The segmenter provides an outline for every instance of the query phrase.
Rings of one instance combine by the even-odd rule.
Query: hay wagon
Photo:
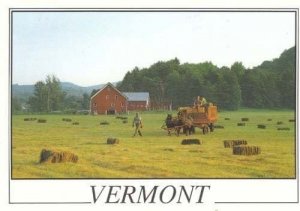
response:
[[[197,127],[201,129],[204,135],[205,134],[209,132],[213,132],[214,128],[214,124],[217,120],[217,106],[210,104],[211,105],[204,106],[184,107],[180,107],[178,110],[178,117],[183,120],[190,119],[192,122],[193,127]]]
[[[197,127],[201,129],[204,135],[210,131],[212,132],[214,129],[214,124],[217,120],[217,107],[213,105],[209,105],[205,107],[200,106],[188,107],[180,107],[178,110],[177,117],[173,117],[169,114],[162,128],[168,132],[168,135],[171,135],[172,132],[175,132],[176,135],[179,135],[181,128],[185,134],[187,135],[195,132],[195,127]]]

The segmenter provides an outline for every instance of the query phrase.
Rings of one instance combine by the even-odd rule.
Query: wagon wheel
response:
[[[195,126],[192,126],[191,129],[191,133],[194,134],[195,134]]]
[[[203,133],[203,134],[207,134],[209,132],[209,128],[206,124],[205,127],[204,125],[202,129]]]
[[[213,123],[210,123],[209,126],[210,132],[213,132],[214,131],[214,127]]]
[[[187,134],[187,130],[186,127],[183,127],[183,134]]]

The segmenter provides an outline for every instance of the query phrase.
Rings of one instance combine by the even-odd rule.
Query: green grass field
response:
[[[124,124],[114,116],[54,115],[13,115],[12,120],[12,178],[295,178],[295,135],[294,122],[289,122],[289,119],[294,119],[294,111],[254,110],[243,109],[235,112],[220,112],[217,125],[223,125],[225,129],[216,129],[211,133],[203,135],[197,127],[196,133],[188,138],[198,138],[203,141],[203,145],[181,145],[181,140],[187,137],[182,134],[177,138],[173,133],[170,137],[161,127],[167,113],[152,112],[142,113],[144,128],[142,129],[143,137],[132,137],[134,130],[131,126],[133,114],[129,115],[129,124]],[[79,163],[39,164],[40,151],[45,148],[69,151],[79,155]],[[245,139],[249,145],[255,145],[261,147],[261,154],[249,156],[233,155],[231,148],[224,148],[223,143],[227,139]],[[105,140],[109,137],[116,137],[120,139],[120,145],[107,145]],[[23,121],[28,117],[33,117],[46,119],[48,123],[38,123],[34,121]],[[238,127],[236,123],[241,122],[241,117],[248,117],[249,120],[244,127]],[[80,123],[79,125],[73,125],[69,122],[64,122],[61,118],[69,118]],[[289,127],[290,131],[278,131],[277,127]],[[267,129],[258,129],[256,124],[265,124]],[[110,125],[100,125],[99,123],[104,120],[108,121]],[[277,125],[277,121],[282,121],[283,125]],[[270,117],[273,121],[267,121]]]

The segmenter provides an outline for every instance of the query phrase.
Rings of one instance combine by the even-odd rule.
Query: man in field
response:
[[[133,120],[132,127],[135,127],[135,132],[133,136],[134,137],[135,137],[137,133],[141,136],[142,136],[140,129],[143,127],[142,124],[142,120],[138,113],[136,113],[136,115]]]

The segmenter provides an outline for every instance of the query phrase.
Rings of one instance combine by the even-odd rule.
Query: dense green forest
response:
[[[137,67],[127,73],[124,77],[122,81],[117,84],[117,88],[122,91],[131,92],[149,92],[151,101],[157,104],[172,103],[174,109],[180,106],[191,105],[195,97],[200,95],[204,96],[208,101],[218,105],[218,109],[236,110],[240,107],[259,108],[287,108],[291,109],[295,108],[296,102],[296,73],[295,46],[281,53],[279,58],[264,62],[259,66],[249,69],[245,68],[241,62],[236,62],[230,67],[218,67],[210,62],[194,64],[187,63],[181,64],[177,58],[169,61],[160,61],[147,68],[140,69]],[[94,89],[89,93],[80,93],[79,95],[67,94],[58,78],[54,76],[47,76],[44,81],[39,81],[34,85],[33,92],[24,103],[24,99],[14,95],[12,97],[12,113],[24,111],[35,112],[46,112],[65,111],[73,112],[79,110],[89,110],[90,96],[98,90]]]
[[[260,65],[251,69],[245,68],[241,62],[236,62],[230,67],[218,67],[210,62],[194,64],[187,63],[181,64],[177,58],[169,61],[160,61],[147,68],[140,69],[137,67],[127,73],[122,81],[116,86],[122,91],[149,91],[151,100],[157,103],[171,102],[174,108],[185,105],[190,105],[195,97],[199,95],[205,96],[208,101],[218,105],[219,109],[236,110],[240,107],[259,108],[295,108],[296,103],[295,98],[296,83],[295,78],[296,75],[295,46],[281,53],[280,57],[270,61],[265,61]]]

